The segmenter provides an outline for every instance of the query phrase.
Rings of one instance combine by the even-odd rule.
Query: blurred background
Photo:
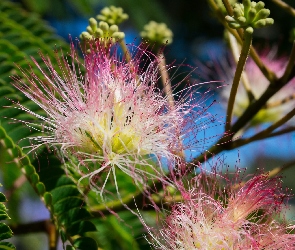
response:
[[[142,41],[139,34],[145,24],[152,20],[165,23],[174,32],[173,43],[165,48],[166,57],[168,64],[175,61],[180,64],[184,62],[197,68],[200,63],[205,65],[210,62],[212,55],[221,61],[227,49],[223,39],[223,28],[213,16],[206,1],[188,0],[184,1],[158,0],[75,0],[12,0],[31,14],[37,14],[55,29],[56,33],[69,43],[69,36],[76,38],[85,30],[90,17],[95,17],[103,7],[111,5],[122,7],[129,17],[119,28],[126,33],[126,42]],[[272,169],[295,159],[295,142],[294,133],[251,144],[229,152],[223,152],[220,156],[229,167],[246,167],[253,170],[257,168]],[[274,26],[255,31],[253,45],[258,48],[277,46],[279,55],[288,55],[292,45],[290,41],[290,32],[295,26],[295,21],[289,15],[282,11],[276,11],[277,7],[269,0],[265,0],[266,7],[271,10],[271,16],[275,21]],[[26,222],[49,218],[49,213],[36,196],[34,197],[30,185],[25,185],[11,198],[16,200],[22,197],[20,210],[13,211],[14,207],[9,207],[12,213]],[[46,236],[42,234],[38,235],[15,236],[15,243],[18,249],[24,249],[31,250],[32,244],[37,249],[46,249]],[[285,185],[295,189],[294,172],[292,168],[283,173]],[[217,103],[211,107],[210,112],[214,114],[218,114],[219,120],[223,120],[225,110],[222,105]],[[223,123],[205,131],[208,138],[223,133]],[[202,73],[196,69],[194,76],[195,80],[201,82]],[[219,95],[213,91],[213,96],[206,101],[208,105]],[[284,1],[295,7],[294,1],[286,0]],[[294,210],[290,211],[290,215],[294,220]],[[221,81],[224,79],[211,79]]]

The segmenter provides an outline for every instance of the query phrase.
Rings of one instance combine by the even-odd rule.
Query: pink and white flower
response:
[[[162,227],[156,234],[154,230],[147,228],[151,236],[150,244],[156,249],[169,250],[204,249],[265,249],[295,249],[295,235],[290,233],[294,230],[294,226],[287,225],[284,221],[280,222],[277,221],[278,217],[284,206],[284,200],[286,196],[282,191],[280,180],[279,178],[270,179],[267,175],[263,174],[254,176],[245,182],[236,182],[219,175],[209,175],[205,173],[201,173],[196,179],[193,187],[186,191],[181,186],[183,202],[179,202],[173,205],[171,211],[164,221]],[[239,176],[236,172],[236,177]]]
[[[98,42],[91,45],[89,53],[84,55],[84,62],[81,66],[73,44],[71,50],[71,64],[63,57],[57,56],[57,66],[52,63],[49,58],[41,55],[47,69],[43,69],[33,58],[34,63],[42,73],[42,77],[38,77],[32,70],[28,71],[22,70],[24,78],[15,78],[15,86],[44,110],[47,115],[43,116],[37,114],[18,103],[18,107],[36,116],[41,122],[41,130],[45,135],[29,138],[36,142],[31,146],[34,150],[41,145],[58,146],[62,157],[70,161],[73,155],[80,162],[75,166],[78,171],[83,166],[87,168],[89,172],[80,179],[89,178],[89,183],[92,188],[102,194],[104,187],[109,176],[113,176],[116,184],[116,171],[120,170],[133,178],[135,183],[144,186],[148,179],[157,179],[164,180],[163,159],[172,167],[180,159],[177,153],[182,150],[180,141],[184,134],[184,128],[188,128],[188,120],[194,121],[193,114],[199,112],[193,110],[197,105],[188,106],[189,101],[183,96],[173,109],[169,108],[167,96],[163,96],[160,90],[156,86],[158,79],[158,66],[157,61],[143,49],[138,46],[131,62],[126,62],[124,57],[121,61],[116,52],[116,47],[107,49]],[[107,177],[102,186],[97,186],[96,182],[97,178],[103,172],[107,172]],[[35,127],[37,125],[22,121],[29,126]],[[148,59],[144,62],[143,56],[148,55]],[[140,65],[144,64],[145,70],[141,70]],[[80,69],[85,70],[84,76]],[[189,114],[190,118],[186,119]]]

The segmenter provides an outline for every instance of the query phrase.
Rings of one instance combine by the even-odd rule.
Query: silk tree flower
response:
[[[162,227],[158,231],[148,228],[151,238],[148,242],[156,249],[168,250],[207,249],[257,249],[255,250],[291,249],[295,249],[295,235],[291,234],[295,226],[287,225],[284,220],[280,221],[277,220],[280,213],[285,206],[284,200],[287,196],[283,192],[279,178],[270,179],[266,174],[262,174],[254,176],[245,182],[240,181],[238,171],[236,175],[238,181],[230,180],[225,176],[215,175],[209,175],[205,173],[200,174],[191,188],[187,191],[183,187],[179,187],[182,193],[183,201],[174,204],[171,210],[162,223]]]
[[[293,108],[295,101],[294,97],[295,83],[295,78],[293,78],[283,88],[270,98],[265,108],[261,109],[251,121],[250,125],[254,126],[268,122],[274,122],[278,120],[286,114]],[[211,70],[205,69],[201,67],[205,72],[201,73],[207,81],[213,73],[215,81],[217,79],[223,81],[227,86],[220,87],[221,93],[221,97],[225,106],[227,105],[234,76],[236,64],[231,60],[221,60],[212,64],[214,65]],[[257,100],[268,87],[269,82],[257,66],[253,60],[249,57],[245,66],[245,71],[252,93]],[[288,62],[288,57],[277,57],[275,48],[267,51],[262,51],[260,55],[262,62],[280,78],[283,74]],[[239,85],[235,101],[233,113],[235,117],[240,117],[249,104],[249,98],[242,82]],[[295,120],[292,119],[287,123],[294,124]]]
[[[83,174],[82,179],[88,178],[90,187],[102,196],[108,177],[113,177],[118,192],[116,177],[116,171],[120,170],[132,178],[136,184],[144,188],[149,179],[165,180],[162,162],[171,167],[180,160],[179,153],[182,149],[180,139],[188,130],[188,120],[194,121],[194,109],[197,105],[189,105],[188,97],[193,100],[191,96],[182,96],[173,109],[169,108],[167,97],[156,86],[158,79],[158,64],[151,54],[144,63],[143,55],[147,56],[148,52],[138,46],[131,62],[127,62],[118,56],[114,47],[107,49],[97,41],[90,47],[90,52],[84,55],[84,63],[77,68],[78,57],[73,44],[71,50],[71,64],[63,57],[57,56],[57,64],[55,65],[45,56],[41,55],[47,69],[43,69],[36,60],[32,59],[36,67],[40,70],[42,77],[38,77],[32,70],[27,71],[22,70],[23,78],[14,78],[16,87],[37,104],[46,112],[46,116],[40,116],[19,103],[18,107],[37,117],[40,121],[39,128],[43,135],[29,138],[34,142],[31,147],[33,151],[42,145],[57,148],[62,158],[73,163],[76,170]],[[102,186],[97,185],[98,176],[106,172],[106,180],[102,180]],[[36,123],[21,121],[30,127],[36,127]],[[140,70],[140,64],[145,66],[144,70]],[[73,156],[79,163],[74,164]],[[84,76],[80,69],[86,70]],[[88,172],[83,171],[86,167]]]

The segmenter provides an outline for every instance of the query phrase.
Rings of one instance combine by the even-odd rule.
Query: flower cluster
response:
[[[169,215],[165,218],[162,229],[157,233],[150,229],[151,243],[155,249],[175,250],[196,249],[293,249],[295,237],[293,234],[289,234],[294,227],[288,225],[284,222],[275,221],[284,206],[284,199],[286,196],[282,191],[280,180],[279,178],[271,179],[265,174],[257,175],[245,182],[237,182],[228,180],[227,178],[215,175],[211,176],[206,173],[201,173],[196,179],[195,186],[182,194],[184,201],[173,206]],[[224,187],[224,181],[228,182]]]
[[[84,63],[77,68],[78,57],[73,44],[71,52],[71,64],[63,57],[57,56],[57,68],[48,58],[41,56],[49,71],[45,71],[33,58],[34,62],[41,72],[44,78],[37,77],[33,72],[22,71],[26,79],[16,78],[15,86],[36,103],[46,112],[47,116],[41,116],[18,104],[20,108],[34,115],[41,120],[42,131],[44,135],[31,138],[34,142],[33,149],[44,144],[51,146],[59,146],[61,155],[66,159],[72,161],[73,156],[78,160],[78,164],[74,164],[76,169],[84,175],[81,179],[90,178],[89,186],[102,194],[104,187],[96,184],[97,176],[103,172],[115,178],[117,170],[119,170],[132,177],[135,183],[144,186],[148,179],[164,179],[163,161],[167,165],[172,167],[179,159],[178,153],[181,149],[179,136],[183,136],[182,132],[187,122],[185,118],[190,112],[192,116],[194,106],[188,106],[183,98],[173,109],[169,108],[167,97],[157,88],[158,75],[157,60],[150,55],[147,60],[144,72],[140,68],[143,54],[148,55],[147,51],[140,47],[136,48],[131,62],[126,62],[124,58],[119,58],[117,50],[113,47],[107,49],[98,41],[90,44],[90,52],[84,55]],[[36,127],[36,125],[24,121],[29,127]],[[86,167],[86,173],[82,171]],[[80,73],[85,70],[85,74]]]

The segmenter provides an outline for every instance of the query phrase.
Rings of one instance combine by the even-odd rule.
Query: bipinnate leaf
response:
[[[2,249],[13,250],[11,249],[16,249],[14,245],[8,242],[4,242],[2,241],[11,238],[13,235],[13,233],[9,227],[5,223],[1,222],[0,223],[0,250]],[[2,203],[0,203],[0,220],[5,220],[10,219],[10,218],[7,213],[7,210],[4,204]],[[4,194],[0,192],[0,202],[4,202],[7,201],[5,196]]]
[[[66,175],[61,163],[54,154],[47,160],[47,149],[41,148],[33,153],[27,154],[31,149],[32,142],[25,138],[37,136],[41,133],[40,125],[32,126],[26,126],[25,122],[35,123],[35,117],[16,107],[14,103],[18,102],[32,111],[39,114],[44,115],[44,113],[39,106],[26,98],[22,93],[12,86],[10,76],[21,75],[17,65],[25,70],[29,68],[29,60],[32,55],[42,68],[44,64],[38,53],[40,51],[54,61],[57,53],[62,49],[65,56],[70,47],[63,40],[56,36],[52,29],[36,15],[26,12],[10,1],[5,0],[1,0],[0,9],[0,121],[0,154],[5,156],[5,160],[4,165],[7,161],[14,166],[3,169],[3,176],[7,179],[7,183],[13,183],[18,176],[10,171],[13,169],[21,169],[38,195],[40,196],[49,210],[59,230],[64,241],[72,242],[76,239],[76,245],[71,249],[95,249],[82,247],[87,246],[86,241],[90,241],[89,246],[93,246],[97,243],[89,238],[82,238],[86,232],[95,230],[95,226],[85,220],[91,218],[85,207],[85,203],[74,182]],[[11,233],[6,226],[1,224],[0,231],[0,239],[11,237]],[[0,244],[0,249],[12,249],[9,244]],[[41,72],[37,69],[33,69],[34,73],[40,76]],[[0,213],[0,218],[5,218],[5,213]],[[0,194],[0,201],[4,201],[4,197]],[[68,233],[68,227],[74,226]],[[18,175],[22,172],[18,171]]]

